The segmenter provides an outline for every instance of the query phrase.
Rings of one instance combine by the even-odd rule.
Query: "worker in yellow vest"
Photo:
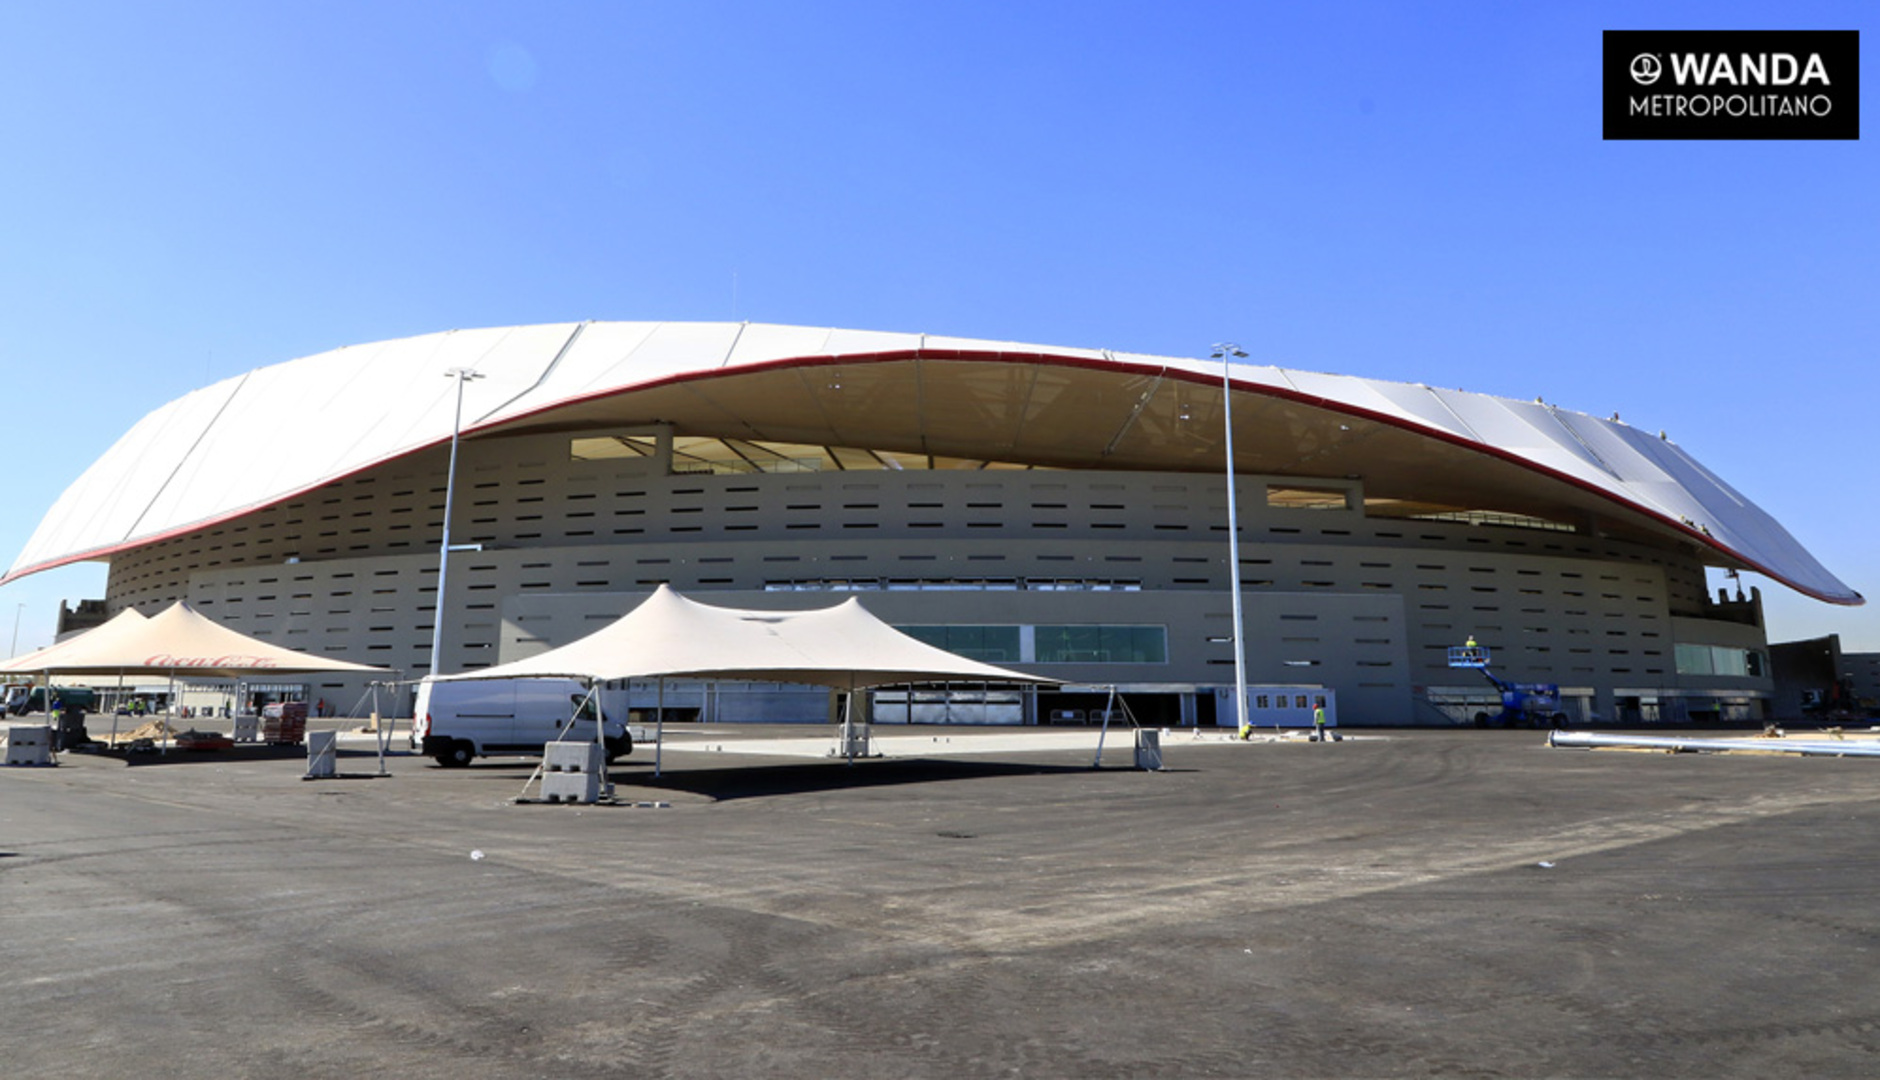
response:
[[[1313,741],[1326,741],[1328,733],[1326,712],[1324,704],[1321,700],[1315,706],[1313,714],[1314,733],[1312,737]],[[1343,738],[1335,732],[1330,732],[1330,738],[1341,742]]]

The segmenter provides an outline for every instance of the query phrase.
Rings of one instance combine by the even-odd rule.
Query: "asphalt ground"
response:
[[[6,1077],[983,1077],[1566,1077],[1873,1076],[1880,1044],[1875,950],[1880,944],[1880,764],[1870,760],[1551,750],[1531,731],[1389,731],[1336,744],[1165,741],[1166,771],[1135,772],[1120,745],[1096,771],[1085,748],[834,763],[743,753],[738,744],[778,733],[712,729],[674,734],[727,749],[668,753],[655,781],[645,747],[613,771],[622,806],[516,805],[532,767],[512,760],[447,771],[422,758],[343,752],[341,780],[303,781],[304,756],[256,749],[126,760],[68,753],[58,768],[0,769],[0,1036]]]

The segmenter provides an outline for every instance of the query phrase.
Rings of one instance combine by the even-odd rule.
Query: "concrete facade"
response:
[[[1860,706],[1880,716],[1880,653],[1842,653],[1842,663],[1853,695]]]
[[[1167,699],[1158,720],[1205,723],[1233,678],[1224,485],[1219,473],[1005,468],[675,472],[670,428],[631,428],[661,448],[649,458],[579,458],[577,441],[620,434],[614,427],[467,438],[458,467],[452,541],[481,547],[451,556],[442,667],[452,671],[488,666],[570,641],[625,611],[662,581],[707,602],[756,608],[823,606],[852,593],[887,622],[909,626],[1115,626],[1163,628],[1167,648],[1161,661],[1039,663],[1018,657],[981,657],[1094,687],[1113,683]],[[1250,683],[1332,688],[1345,724],[1462,723],[1496,699],[1479,673],[1447,667],[1447,649],[1471,637],[1494,651],[1496,672],[1511,681],[1558,683],[1569,719],[1759,719],[1771,691],[1758,603],[1713,598],[1694,549],[1607,536],[1598,516],[1552,521],[1496,513],[1407,516],[1396,501],[1369,498],[1361,478],[1238,475]],[[106,606],[153,612],[180,598],[231,627],[294,648],[392,668],[413,679],[428,672],[447,458],[439,447],[383,463],[282,503],[112,557]],[[1746,673],[1679,673],[1680,644],[1756,654]],[[309,680],[307,694],[346,707],[363,694],[363,679]]]

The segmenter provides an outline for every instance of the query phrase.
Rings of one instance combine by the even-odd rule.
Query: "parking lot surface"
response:
[[[58,768],[0,770],[0,1031],[7,1077],[359,1077],[1564,1077],[1869,1076],[1879,1050],[1880,764],[1868,760],[1551,750],[1535,732],[1386,731],[1328,744],[1164,740],[1166,771],[1134,771],[1124,741],[1093,771],[1089,749],[1012,740],[1011,749],[842,763],[759,754],[764,740],[827,732],[712,728],[675,731],[656,780],[646,746],[613,770],[621,806],[516,805],[532,766],[504,760],[451,771],[422,758],[345,751],[339,780],[303,781],[304,756],[253,749],[135,759],[69,753]]]

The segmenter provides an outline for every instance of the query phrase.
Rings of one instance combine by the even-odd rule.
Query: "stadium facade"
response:
[[[958,717],[1039,721],[1086,715],[1115,684],[1144,722],[1212,724],[1231,714],[1233,679],[1220,364],[1198,360],[913,335],[752,324],[579,323],[449,332],[345,348],[253,371],[189,394],[149,414],[73,484],[48,513],[6,579],[85,559],[110,562],[105,609],[155,611],[179,598],[231,627],[295,648],[422,675],[430,671],[433,619],[443,612],[443,672],[492,665],[572,640],[630,608],[661,582],[711,603],[753,608],[819,607],[853,592],[878,616],[958,653],[1067,680],[1066,689],[1016,697],[965,686],[919,697]],[[1754,571],[1827,603],[1862,603],[1769,516],[1662,435],[1552,406],[1408,384],[1235,363],[1232,407],[1249,682],[1270,709],[1325,695],[1347,723],[1463,723],[1498,700],[1480,673],[1448,667],[1448,649],[1471,638],[1490,649],[1503,679],[1558,685],[1569,720],[1760,718],[1773,691],[1758,595],[1711,593],[1706,569]],[[474,368],[464,399],[447,596],[436,594],[448,455],[458,390],[450,368]],[[801,715],[790,695],[699,689],[693,705],[710,718]],[[358,698],[357,679],[308,682],[307,694],[342,704]],[[907,715],[907,697],[879,695],[881,718]]]

